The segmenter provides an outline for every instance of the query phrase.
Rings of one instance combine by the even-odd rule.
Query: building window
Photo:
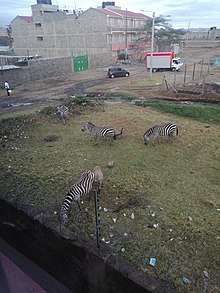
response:
[[[37,37],[37,41],[43,41],[43,37],[39,36]]]
[[[41,27],[41,23],[35,23],[35,27]]]

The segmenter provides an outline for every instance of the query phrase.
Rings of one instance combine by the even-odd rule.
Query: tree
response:
[[[7,33],[9,41],[9,47],[12,48],[13,38],[11,36],[12,32],[12,28],[11,25],[8,25],[7,29]]]
[[[0,46],[9,46],[10,44],[10,40],[8,36],[0,36]]]
[[[170,51],[172,47],[172,45],[176,43],[180,43],[182,37],[185,33],[183,29],[173,29],[169,22],[165,17],[159,16],[160,17],[155,17],[154,22],[154,51],[166,51],[166,50]],[[152,37],[152,19],[148,19],[145,24],[143,31],[147,32],[146,33],[144,37],[143,35],[141,38],[137,39],[137,44],[140,43],[150,44]],[[143,48],[139,50],[144,50]]]

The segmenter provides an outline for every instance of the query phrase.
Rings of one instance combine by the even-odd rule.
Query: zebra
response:
[[[95,175],[93,171],[89,170],[88,170],[84,172],[83,172],[77,182],[73,184],[69,191],[67,193],[61,205],[59,213],[60,228],[61,226],[65,225],[66,222],[68,218],[68,215],[70,207],[75,200],[79,208],[79,210],[81,210],[80,201],[82,196],[89,194],[92,189],[95,178]]]
[[[178,135],[178,127],[176,124],[168,123],[167,124],[161,125],[156,125],[146,131],[143,136],[144,137],[144,141],[145,145],[148,144],[151,135],[155,135],[154,140],[157,139],[158,143],[159,141],[159,137],[162,136],[168,136],[170,140],[171,139],[173,138],[173,134],[176,130],[176,135]]]
[[[82,130],[82,131],[89,130],[91,132],[92,132],[94,139],[94,143],[96,146],[97,142],[97,137],[109,137],[110,139],[110,146],[112,142],[112,141],[116,139],[116,133],[114,129],[115,128],[109,127],[98,127],[93,124],[94,123],[88,122],[84,122],[84,124]]]
[[[67,107],[63,105],[59,106],[58,107],[58,114],[59,112],[61,117],[63,121],[64,126],[66,123],[66,119],[68,119],[69,110],[68,107]]]

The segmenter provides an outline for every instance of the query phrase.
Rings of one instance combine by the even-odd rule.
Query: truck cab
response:
[[[173,58],[172,61],[172,63],[171,68],[172,66],[171,70],[174,71],[179,71],[183,66],[183,62],[178,56],[177,58]]]

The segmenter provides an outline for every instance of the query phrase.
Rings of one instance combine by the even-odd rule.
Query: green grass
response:
[[[53,114],[57,108],[34,115],[5,118],[0,121],[1,137],[0,189],[4,189],[39,208],[50,215],[58,225],[57,212],[66,192],[84,170],[100,165],[104,175],[103,187],[100,200],[101,232],[115,254],[132,262],[149,274],[167,281],[179,292],[202,292],[204,288],[204,270],[209,273],[208,288],[211,292],[220,292],[220,260],[219,256],[220,226],[220,195],[220,126],[216,123],[199,121],[168,113],[159,112],[150,107],[141,107],[122,104],[108,104],[104,106],[97,103],[94,105],[72,105],[70,118],[64,126],[58,115]],[[79,212],[76,204],[72,206],[67,227],[84,234],[89,238],[95,238],[94,202],[85,198],[82,207],[88,210],[88,214]],[[84,120],[88,120],[98,125],[113,125],[119,133],[122,126],[126,129],[125,137],[117,141],[111,147],[107,139],[100,139],[98,145],[94,147],[91,134],[81,131]],[[172,121],[179,125],[180,133],[171,144],[164,137],[159,144],[144,146],[143,134],[150,126]],[[149,264],[150,257],[157,258],[157,265],[153,268]],[[187,286],[181,281],[185,275],[193,282]],[[107,165],[110,161],[114,161],[114,169],[108,169]],[[135,216],[134,220],[130,219],[133,211]],[[153,224],[158,224],[158,228],[154,228]],[[104,208],[108,208],[108,212],[104,212]]]
[[[191,103],[170,102],[166,101],[158,100],[148,100],[143,103],[144,108],[149,106],[161,111],[173,114],[200,120],[201,121],[205,121],[207,122],[212,121],[218,123],[220,123],[220,106],[218,105],[211,104]]]
[[[128,93],[119,92],[116,92],[112,93],[105,93],[104,97],[115,98],[115,97],[118,98],[125,100],[131,100],[135,98],[134,94]]]

